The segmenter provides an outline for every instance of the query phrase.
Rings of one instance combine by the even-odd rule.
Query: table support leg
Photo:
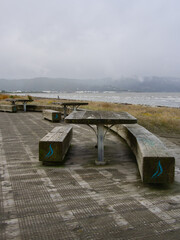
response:
[[[24,112],[26,112],[26,103],[22,104],[24,105]]]
[[[104,165],[107,163],[104,160],[104,125],[102,124],[98,124],[97,127],[97,132],[98,148],[98,161],[95,162],[97,166],[98,165]]]
[[[68,107],[64,106],[64,120],[66,118],[67,112],[67,108]]]

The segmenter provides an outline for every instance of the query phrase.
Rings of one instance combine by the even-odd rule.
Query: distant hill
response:
[[[75,90],[80,86],[84,85],[84,89],[85,88],[85,84],[82,83],[84,82],[79,82],[78,80],[59,78],[34,78],[32,79],[24,79],[14,80],[0,79],[0,90],[15,91],[19,90],[24,91],[46,91],[50,90],[65,91],[73,91]]]
[[[15,79],[11,80],[7,79],[0,79],[0,91],[19,91],[17,90],[26,91],[66,91],[71,92],[79,90],[80,91],[130,91],[151,92],[180,92],[180,78],[162,77],[145,77],[140,80],[137,78],[122,78],[114,80],[110,78],[100,79],[87,79],[83,80],[77,79],[55,78],[46,78],[40,77],[42,78],[24,79]]]
[[[143,79],[139,80],[136,78],[127,78],[121,79],[114,81],[111,82],[112,86],[116,86],[118,88],[122,90],[136,91],[143,92],[180,92],[180,78],[160,77],[144,77]]]

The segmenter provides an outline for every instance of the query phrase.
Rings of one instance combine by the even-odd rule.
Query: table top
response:
[[[121,112],[115,113],[117,112],[112,112],[106,111],[108,112],[102,111],[74,111],[66,117],[65,120],[66,123],[85,124],[126,124],[130,124],[137,123],[137,119],[128,113],[126,112]]]
[[[54,104],[57,104],[67,106],[74,105],[72,106],[79,105],[88,105],[88,103],[86,102],[54,102]]]

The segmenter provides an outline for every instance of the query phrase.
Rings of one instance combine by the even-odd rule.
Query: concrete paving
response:
[[[58,167],[43,166],[39,161],[38,150],[39,140],[55,127],[64,123],[53,123],[43,119],[41,113],[20,112],[16,113],[10,113],[0,112],[0,230],[0,239],[28,239],[36,240],[67,239],[143,239],[180,239],[180,171],[179,146],[166,139],[162,138],[168,146],[176,155],[176,181],[171,185],[146,185],[141,183],[135,158],[123,140],[119,137],[110,133],[106,134],[105,147],[105,157],[108,163],[106,166],[95,166],[93,162],[97,159],[96,137],[91,129],[83,125],[73,125],[73,141],[66,157],[65,165]]]

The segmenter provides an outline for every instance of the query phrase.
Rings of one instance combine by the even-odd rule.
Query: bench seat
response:
[[[14,105],[0,105],[0,111],[7,112],[12,112],[13,113],[17,112],[17,107]]]
[[[61,113],[58,111],[57,111],[50,109],[46,109],[44,110],[43,111],[43,115],[44,119],[51,120],[49,121],[55,122],[59,122],[61,119]]]
[[[63,112],[63,107],[59,106],[47,105],[41,105],[29,104],[26,106],[27,110],[27,111],[34,112],[43,112],[43,110],[48,109],[55,110],[62,113],[61,114],[62,116]]]
[[[64,159],[65,156],[70,146],[72,138],[72,127],[70,126],[65,126],[67,125],[64,126],[56,127],[50,132],[42,138],[39,142],[39,161],[42,161],[44,165],[55,165],[63,163]]]
[[[144,183],[172,183],[174,180],[175,163],[175,159],[162,142],[153,134],[143,127],[137,124],[125,124],[127,125],[118,126],[118,132],[122,138],[124,138],[133,152],[136,157],[141,178]]]

